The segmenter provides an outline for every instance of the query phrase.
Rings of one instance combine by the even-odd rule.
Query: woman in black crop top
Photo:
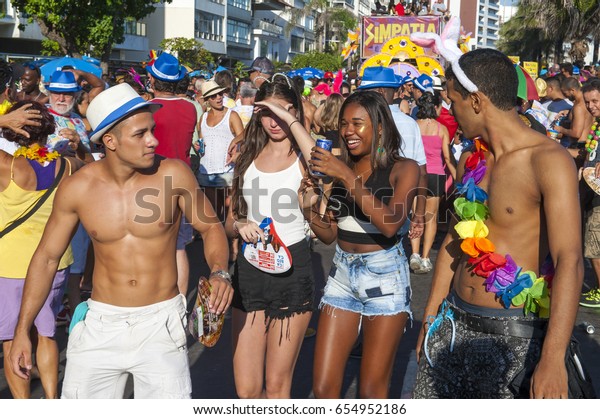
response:
[[[340,398],[345,366],[361,324],[364,333],[359,396],[363,398],[387,398],[395,354],[407,320],[411,316],[408,263],[396,236],[398,231],[406,219],[409,206],[414,198],[419,176],[419,167],[413,160],[400,158],[398,154],[401,139],[392,118],[388,105],[381,94],[367,90],[360,90],[345,101],[340,113],[341,158],[337,158],[322,148],[314,148],[310,162],[312,171],[323,173],[334,179],[333,188],[324,195],[328,205],[326,214],[319,214],[318,199],[313,181],[306,177],[299,192],[300,201],[313,230],[319,239],[326,243],[337,241],[336,253],[321,303],[315,355],[313,392],[317,398]]]

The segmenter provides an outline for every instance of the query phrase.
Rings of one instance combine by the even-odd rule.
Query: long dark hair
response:
[[[371,168],[374,171],[380,168],[385,168],[393,164],[400,159],[399,152],[402,142],[401,136],[397,129],[388,105],[381,94],[374,91],[359,89],[345,100],[340,110],[339,122],[338,124],[340,131],[340,140],[345,144],[345,142],[341,136],[341,124],[346,107],[353,103],[357,103],[360,106],[365,109],[371,120],[372,126]],[[348,166],[352,167],[355,164],[348,152],[346,145],[341,148],[341,158]],[[379,131],[381,126],[381,134]]]
[[[269,138],[262,126],[260,119],[260,113],[254,113],[246,128],[244,138],[241,147],[240,154],[235,164],[233,186],[232,201],[232,211],[235,217],[247,217],[247,205],[243,197],[243,178],[246,171],[253,161],[257,158],[269,141]],[[297,113],[297,118],[300,123],[304,123],[304,115],[303,108],[300,97],[294,85],[288,77],[282,74],[277,74],[272,77],[272,80],[262,84],[255,97],[255,102],[257,102],[271,98],[281,99],[291,104]],[[290,134],[291,147],[288,154],[292,154],[298,148],[294,139]]]

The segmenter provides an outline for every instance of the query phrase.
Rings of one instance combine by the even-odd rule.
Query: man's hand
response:
[[[30,380],[30,372],[32,368],[31,351],[32,346],[28,335],[26,334],[16,333],[13,340],[9,355],[5,354],[8,358],[14,374],[25,380]]]
[[[76,151],[78,148],[80,144],[81,140],[79,135],[76,130],[68,128],[63,128],[65,129],[61,129],[58,133],[61,137],[69,141],[69,145],[68,145],[71,150]]]
[[[542,357],[536,367],[531,380],[530,391],[530,397],[537,399],[568,399],[568,381],[564,358],[556,357],[552,359]]]
[[[39,121],[42,117],[39,110],[31,109],[32,104],[27,104],[12,112],[0,116],[0,127],[9,129],[19,134],[29,138],[29,133],[22,129],[25,126],[42,126]]]
[[[231,284],[229,281],[218,274],[212,274],[209,278],[209,282],[211,286],[211,291],[209,303],[209,309],[210,311],[219,315],[226,311],[231,304],[234,292]]]

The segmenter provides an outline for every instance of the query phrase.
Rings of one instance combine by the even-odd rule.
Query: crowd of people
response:
[[[30,378],[37,369],[47,398],[58,397],[58,349],[54,338],[58,313],[68,300],[69,339],[62,398],[122,398],[127,374],[133,374],[135,398],[187,398],[192,395],[186,336],[189,263],[185,247],[197,236],[202,240],[211,288],[210,311],[219,315],[232,309],[234,383],[239,398],[289,398],[296,361],[318,298],[319,318],[314,359],[313,392],[316,398],[340,398],[347,358],[362,339],[359,398],[387,398],[396,352],[412,315],[410,274],[434,273],[418,345],[419,370],[414,396],[422,398],[591,397],[585,382],[565,367],[565,359],[577,352],[570,340],[583,278],[581,213],[589,209],[585,232],[585,254],[600,271],[599,207],[594,193],[584,205],[574,159],[600,173],[596,149],[600,134],[600,81],[592,76],[582,84],[575,77],[550,74],[536,84],[547,101],[518,98],[518,78],[513,63],[498,50],[478,49],[450,62],[445,78],[425,75],[399,78],[390,67],[367,67],[359,80],[346,80],[341,70],[313,81],[278,73],[268,58],[258,57],[246,70],[248,78],[236,79],[228,69],[212,75],[187,71],[172,54],[161,53],[141,79],[134,71],[112,86],[94,75],[74,69],[57,70],[45,87],[35,66],[26,68],[17,91],[10,66],[0,61],[1,101],[9,104],[0,119],[0,200],[0,315],[6,378],[14,398],[28,398]],[[311,259],[311,240],[336,245],[323,294],[316,291]],[[440,224],[446,233],[435,261],[430,256]],[[582,295],[582,303],[600,305],[600,293],[596,289]],[[543,135],[535,133],[533,120],[543,126]],[[329,139],[331,148],[316,146]]]

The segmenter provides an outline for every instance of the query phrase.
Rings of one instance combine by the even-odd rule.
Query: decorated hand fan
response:
[[[209,312],[209,302],[211,291],[211,287],[209,282],[205,277],[201,277],[198,286],[196,301],[188,320],[188,326],[190,334],[203,345],[207,347],[213,347],[219,339],[223,328],[225,314],[218,315],[214,313]]]
[[[582,174],[584,179],[588,185],[595,193],[600,195],[600,178],[595,177],[595,167],[590,167],[583,169],[583,170]]]
[[[257,244],[249,243],[243,243],[242,248],[242,252],[246,260],[256,268],[264,272],[275,274],[283,273],[289,270],[292,264],[292,258],[290,253],[277,234],[272,219],[268,217],[263,220],[259,226],[263,231],[265,239],[264,243],[259,240]]]

